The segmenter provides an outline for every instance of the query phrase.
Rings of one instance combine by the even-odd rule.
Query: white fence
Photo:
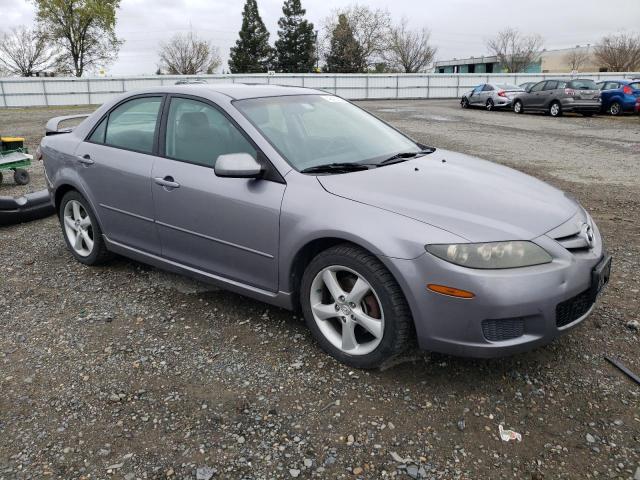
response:
[[[352,100],[371,99],[404,99],[455,98],[477,84],[490,82],[518,84],[550,78],[570,79],[570,74],[341,74],[253,74],[249,75],[204,75],[191,77],[169,76],[150,76],[91,78],[0,78],[0,107],[14,107],[100,104],[120,93],[141,88],[173,84],[178,80],[202,78],[209,83],[251,83],[299,86],[324,90]],[[579,78],[590,78],[594,80],[631,78],[640,77],[640,73],[582,73]]]

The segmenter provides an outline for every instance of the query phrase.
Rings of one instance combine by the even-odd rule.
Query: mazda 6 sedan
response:
[[[311,89],[237,84],[168,86],[125,94],[103,105],[73,129],[59,128],[64,116],[50,120],[41,147],[47,182],[69,251],[81,263],[92,265],[107,261],[114,253],[203,280],[280,307],[302,311],[311,332],[323,349],[343,363],[362,368],[376,367],[415,343],[427,350],[465,356],[490,357],[521,352],[547,343],[583,321],[592,312],[597,296],[609,278],[611,259],[605,252],[599,230],[588,213],[571,197],[539,180],[488,161],[420,144],[367,112],[337,96]]]

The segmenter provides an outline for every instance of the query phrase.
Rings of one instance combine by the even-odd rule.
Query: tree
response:
[[[564,60],[567,64],[571,71],[579,71],[584,64],[589,60],[590,56],[587,50],[576,47],[577,48],[573,49],[564,56]]]
[[[610,71],[619,72],[635,71],[640,70],[640,35],[632,33],[620,33],[604,37],[598,45],[594,47],[594,54],[599,63],[604,67]]]
[[[303,73],[313,71],[316,59],[316,41],[313,24],[304,19],[306,11],[302,8],[300,0],[286,0],[283,6],[283,15],[278,22],[279,27],[278,34],[279,38],[275,43],[278,70],[290,73]]]
[[[221,65],[221,60],[217,48],[211,43],[198,37],[192,30],[185,34],[179,33],[173,36],[169,42],[162,44],[159,52],[161,68],[170,74],[187,75],[194,75],[204,73],[212,73]]]
[[[49,38],[59,46],[61,52],[60,63],[60,70],[70,69],[76,77],[81,77],[86,69],[98,68],[114,61],[123,42],[117,38],[115,31],[116,19],[116,11],[119,7],[120,0],[34,0],[37,8],[37,17],[41,31],[46,32]]]
[[[408,27],[408,20],[403,18],[400,24],[392,26],[389,31],[388,40],[388,50],[383,54],[388,63],[393,69],[401,71],[405,73],[416,73],[421,71],[431,63],[437,50],[435,47],[430,44],[430,32],[425,28],[418,30],[410,30]]]
[[[543,43],[542,37],[538,35],[524,35],[515,29],[508,28],[498,33],[496,37],[487,42],[487,46],[490,52],[497,57],[499,63],[510,73],[516,73],[525,71],[527,67],[534,63],[539,59]]]
[[[327,71],[335,73],[356,73],[364,71],[366,67],[365,60],[361,46],[355,38],[351,27],[345,14],[339,14],[338,22],[332,34],[329,53],[326,59],[326,67]]]
[[[230,53],[229,66],[232,73],[259,73],[268,71],[272,66],[274,53],[272,48],[269,44],[269,33],[262,20],[259,13],[256,0],[246,0],[243,12],[242,26],[239,32],[239,38],[236,42],[235,47],[232,47]]]
[[[333,33],[337,25],[340,15],[345,16],[353,32],[355,39],[359,43],[364,61],[366,67],[375,67],[375,64],[380,62],[387,47],[387,33],[391,26],[391,18],[388,10],[376,9],[374,10],[365,5],[353,4],[351,6],[333,11],[331,16],[325,19],[324,24],[325,50],[327,50],[327,44],[333,36]]]
[[[22,26],[13,29],[10,33],[5,33],[0,40],[0,67],[5,71],[11,74],[28,77],[40,72],[53,69],[56,61],[56,51],[49,43],[46,36],[36,30]]]

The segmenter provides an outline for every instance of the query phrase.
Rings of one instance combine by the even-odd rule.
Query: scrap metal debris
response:
[[[503,441],[507,442],[511,440],[517,440],[518,442],[522,442],[522,438],[521,434],[512,430],[507,430],[503,428],[502,424],[500,424],[499,427],[499,433],[500,437]]]
[[[617,368],[624,373],[630,378],[640,385],[640,377],[631,371],[626,367],[618,361],[610,357],[606,356],[605,355],[605,359]]]

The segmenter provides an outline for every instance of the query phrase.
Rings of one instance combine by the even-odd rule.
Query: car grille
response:
[[[585,291],[569,299],[562,302],[556,306],[556,327],[563,327],[575,321],[586,314],[594,303],[594,299],[590,290],[585,290]]]
[[[524,334],[524,327],[525,323],[524,318],[518,317],[517,318],[505,319],[490,319],[482,321],[482,330],[485,338],[490,341],[503,341],[518,338]]]

